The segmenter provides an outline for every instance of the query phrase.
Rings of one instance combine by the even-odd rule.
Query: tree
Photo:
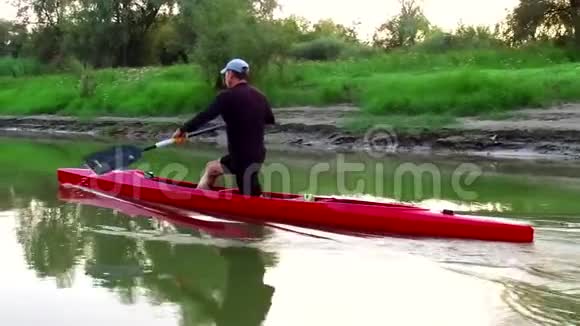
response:
[[[29,34],[27,29],[25,25],[17,23],[11,23],[11,25],[8,36],[8,44],[6,49],[11,56],[16,58],[21,56],[25,50],[25,46],[29,38]]]
[[[155,23],[162,8],[166,7],[170,3],[169,0],[124,0],[121,5],[115,6],[115,11],[114,20],[121,33],[121,42],[117,50],[118,52],[116,65],[123,66],[141,66],[146,64],[143,54],[146,48],[147,38],[148,33]]]
[[[580,48],[580,0],[570,0],[571,4],[571,11],[572,19],[574,23],[575,37],[575,43],[576,47]]]
[[[195,56],[205,73],[208,80],[214,81],[217,71],[229,60],[234,57],[242,57],[248,60],[253,67],[254,76],[258,70],[265,67],[288,46],[283,38],[278,38],[281,28],[271,19],[271,15],[263,12],[256,16],[256,4],[264,2],[260,0],[199,0],[199,6],[194,20],[194,24],[198,37],[195,52]]]
[[[324,50],[329,49],[337,54],[346,48],[353,49],[358,42],[356,28],[336,23],[331,20],[322,20],[313,25],[301,17],[274,19],[274,13],[278,6],[277,0],[13,0],[19,5],[19,18],[22,25],[32,27],[30,42],[32,53],[42,61],[58,68],[77,68],[82,65],[96,67],[141,66],[159,63],[166,65],[181,61],[188,62],[189,55],[203,68],[209,80],[214,80],[215,74],[231,57],[243,57],[252,63],[254,76],[257,70],[273,62],[280,64],[288,58],[292,45],[309,42]]]
[[[10,31],[12,27],[12,24],[8,21],[4,20],[0,20],[0,56],[4,56],[8,54],[9,52],[8,47],[9,49],[10,43]]]
[[[69,17],[74,23],[68,24],[66,30],[65,47],[68,55],[73,56],[79,59],[84,63],[97,67],[105,67],[110,66],[120,61],[117,57],[118,48],[122,45],[122,27],[115,18],[115,13],[118,12],[118,2],[110,0],[80,0],[77,7],[74,7]]]
[[[401,5],[401,9],[400,13],[379,27],[373,37],[373,42],[375,46],[388,49],[392,48],[401,47],[412,46],[422,39],[429,32],[430,24],[423,12],[421,7],[413,0],[400,0]]]
[[[273,15],[275,10],[279,8],[280,6],[276,0],[253,0],[251,6],[252,4],[253,14],[254,16],[261,20],[273,20]]]
[[[89,63],[96,66],[139,66],[150,63],[147,59],[148,39],[151,30],[163,10],[169,11],[176,2],[173,0],[19,0],[19,19],[25,24],[34,26],[33,48],[40,59],[46,62],[57,61],[70,56],[75,56],[85,63]]]
[[[330,19],[325,19],[319,21],[313,25],[312,38],[335,38],[349,42],[355,43],[358,42],[358,36],[356,30],[352,27],[347,27],[341,24],[336,23]]]
[[[178,26],[173,17],[165,17],[157,22],[151,33],[151,38],[150,45],[152,53],[159,61],[163,65],[171,65],[178,62],[188,63],[189,61],[187,54],[188,47],[187,47],[177,26]]]
[[[61,56],[64,52],[62,47],[64,38],[63,27],[66,21],[66,7],[70,4],[68,0],[20,0],[18,3],[18,18],[21,24],[27,26],[33,26],[33,31],[31,39],[31,45],[34,52],[41,61],[50,62]]]
[[[574,40],[575,45],[580,47],[580,0],[521,0],[507,19],[507,24],[508,28],[505,34],[512,44],[519,44],[530,41],[541,39]]]

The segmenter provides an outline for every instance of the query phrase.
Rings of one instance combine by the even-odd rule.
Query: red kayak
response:
[[[280,223],[305,227],[371,234],[482,240],[526,243],[533,242],[534,230],[531,225],[510,220],[459,215],[451,211],[435,211],[408,205],[383,203],[327,197],[306,198],[300,195],[279,193],[266,193],[261,197],[250,197],[239,195],[237,189],[216,188],[212,190],[195,189],[196,185],[192,183],[148,176],[139,170],[114,171],[100,176],[88,169],[63,168],[58,170],[58,180],[61,185],[74,185],[117,197],[171,206],[194,211],[204,214],[237,220],[242,220],[260,223]]]

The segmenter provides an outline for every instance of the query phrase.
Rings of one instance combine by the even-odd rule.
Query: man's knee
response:
[[[220,162],[218,161],[211,161],[206,164],[206,173],[213,176],[218,176],[224,174],[223,169]]]

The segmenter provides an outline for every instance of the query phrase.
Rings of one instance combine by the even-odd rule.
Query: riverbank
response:
[[[345,127],[350,119],[360,115],[360,109],[350,106],[338,106],[322,108],[303,107],[276,109],[277,125],[269,128],[266,139],[269,148],[291,151],[366,152],[376,155],[399,153],[451,154],[517,158],[571,159],[580,158],[580,104],[567,104],[549,109],[531,109],[515,111],[498,119],[460,118],[452,124],[440,127],[409,130],[393,128],[388,125],[388,117],[382,118],[380,123],[358,131]],[[87,118],[47,115],[21,117],[17,116],[0,116],[0,134],[5,136],[86,139],[93,139],[111,142],[141,142],[148,143],[168,137],[189,116],[171,117],[109,117]],[[192,143],[204,143],[226,146],[225,132],[221,131],[193,138]]]

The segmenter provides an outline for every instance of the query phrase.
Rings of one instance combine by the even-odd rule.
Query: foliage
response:
[[[12,26],[12,25],[9,21],[3,20],[0,19],[0,56],[5,56],[9,54],[10,38],[10,33]]]
[[[195,19],[195,26],[198,36],[195,52],[195,56],[202,68],[208,80],[214,80],[217,71],[221,69],[230,58],[241,57],[251,62],[253,73],[265,66],[278,55],[285,52],[287,45],[286,40],[276,37],[281,27],[267,17],[267,13],[261,12],[261,16],[255,16],[254,11],[262,1],[235,0],[200,0],[200,9]]]
[[[285,35],[291,42],[293,44],[297,42],[302,42],[307,41],[313,39],[309,33],[311,32],[311,24],[309,21],[302,17],[292,15],[292,16],[276,20],[276,22],[279,26],[281,28],[280,31],[283,31],[283,35]]]
[[[256,84],[269,98],[274,107],[304,105],[326,105],[353,103],[373,114],[438,114],[455,115],[478,114],[514,109],[523,106],[547,105],[555,102],[580,100],[579,66],[570,62],[565,50],[543,46],[537,48],[466,49],[437,53],[418,50],[395,50],[388,53],[355,60],[339,60],[332,62],[286,62],[282,73],[274,65],[266,66]],[[0,114],[56,113],[78,115],[120,115],[133,116],[189,114],[206,106],[214,94],[198,65],[177,65],[170,67],[158,68],[85,70],[75,73],[29,77],[0,77]]]
[[[35,114],[42,113],[56,113],[78,115],[108,114],[129,116],[146,115],[170,115],[178,113],[188,113],[199,110],[207,105],[213,93],[208,84],[204,82],[199,68],[188,66],[175,66],[163,69],[152,68],[132,69],[82,70],[79,75],[73,74],[18,78],[0,78],[0,108],[3,113]]]
[[[577,99],[576,82],[570,73],[577,73],[577,66],[567,63],[579,59],[579,51],[570,47],[573,39],[580,46],[579,20],[580,0],[521,0],[505,22],[493,29],[485,26],[460,26],[452,32],[446,32],[430,24],[416,0],[400,0],[400,12],[378,28],[374,36],[372,48],[357,38],[356,25],[349,27],[327,19],[312,23],[300,17],[273,18],[278,5],[276,0],[19,0],[19,22],[0,22],[0,110],[12,113],[38,113],[158,115],[181,113],[204,107],[213,94],[210,84],[227,61],[234,57],[242,57],[251,63],[253,81],[263,88],[276,106],[299,105],[322,105],[349,102],[361,105],[372,113],[393,112],[399,114],[440,113],[467,114],[512,108],[524,105],[542,105],[554,100]],[[144,67],[158,65],[184,64],[165,69]],[[551,67],[560,64],[572,70],[568,72]],[[137,69],[110,70],[110,67],[132,67]],[[46,72],[54,75],[31,77]]]
[[[369,112],[407,114],[442,113],[457,115],[474,115],[525,107],[538,107],[564,101],[580,100],[580,81],[577,77],[580,70],[579,65],[564,65],[555,67],[514,70],[474,69],[461,69],[451,72],[436,72],[425,74],[401,74],[377,75],[365,81],[361,98],[364,106]]]
[[[402,47],[412,46],[420,41],[429,33],[430,27],[430,23],[423,13],[422,8],[413,0],[400,0],[401,7],[400,13],[379,27],[373,37],[373,42],[375,46],[387,49]]]
[[[0,77],[18,77],[36,75],[40,74],[44,72],[44,68],[37,60],[30,58],[15,58],[11,57],[0,57]]]
[[[493,31],[487,26],[467,26],[462,24],[452,33],[447,33],[435,28],[431,29],[430,32],[422,43],[417,46],[420,50],[421,49],[433,52],[445,52],[450,50],[465,49],[497,49],[505,46],[504,41],[500,39],[499,33],[497,30]]]
[[[96,83],[94,74],[92,70],[86,68],[81,71],[79,86],[79,94],[81,98],[89,98],[95,95],[97,85]]]
[[[149,60],[154,62],[158,62],[165,66],[177,63],[189,63],[189,58],[187,54],[188,46],[182,43],[183,36],[179,29],[179,22],[171,19],[164,19],[157,22],[150,32],[149,37],[151,40],[151,48],[149,52],[152,56]]]
[[[347,46],[346,42],[338,39],[325,37],[302,43],[295,44],[290,52],[293,57],[298,59],[326,61],[338,59],[345,50],[346,50]]]
[[[358,36],[356,31],[354,27],[348,27],[341,24],[336,23],[330,19],[324,19],[319,21],[312,26],[312,31],[309,33],[308,38],[313,39],[330,38],[334,38],[342,40],[346,42],[354,43],[358,43]]]
[[[577,47],[580,47],[580,1],[576,0],[520,0],[519,4],[507,18],[507,23],[508,27],[504,35],[514,44],[520,44],[532,40],[545,39],[554,39],[563,42],[574,39]]]
[[[293,44],[324,38],[336,38],[354,44],[358,43],[355,29],[335,23],[331,20],[322,20],[314,24],[298,17],[275,19],[273,13],[278,7],[277,0],[129,0],[120,2],[116,0],[82,0],[73,2],[52,0],[23,0],[19,2],[19,21],[34,27],[30,34],[30,53],[42,62],[56,67],[65,66],[70,57],[77,58],[82,64],[98,68],[124,66],[133,67],[150,65],[160,63],[164,65],[189,62],[190,54],[203,68],[208,79],[213,81],[215,71],[233,57],[244,57],[253,63],[253,67],[258,69],[270,62],[284,62]]]
[[[277,0],[83,0],[76,1],[47,0],[19,0],[16,4],[19,8],[18,22],[0,21],[0,56],[33,57],[53,70],[67,69],[77,61],[82,65],[98,68],[119,67],[140,67],[160,64],[165,65],[194,62],[202,67],[206,80],[215,81],[215,72],[232,57],[243,57],[252,63],[254,76],[261,80],[260,71],[273,62],[281,71],[288,61],[295,58],[309,60],[334,60],[344,58],[366,58],[377,53],[358,38],[356,25],[346,26],[327,19],[312,23],[301,17],[274,18],[274,12],[279,8]],[[521,0],[505,22],[494,29],[483,26],[459,26],[454,32],[445,32],[430,23],[425,16],[418,0],[400,0],[400,11],[377,29],[372,44],[379,49],[409,48],[433,52],[441,52],[475,48],[482,49],[518,46],[540,40],[554,40],[559,45],[568,45],[574,37],[580,47],[579,18],[580,0]]]
[[[174,2],[167,0],[129,0],[125,1],[107,0],[81,0],[77,2],[64,1],[22,0],[20,4],[20,18],[24,23],[35,21],[33,33],[32,46],[37,57],[44,62],[55,62],[72,55],[84,62],[98,67],[111,66],[139,66],[150,63],[145,60],[148,41],[147,37],[149,31],[156,22],[162,9],[168,9]]]

